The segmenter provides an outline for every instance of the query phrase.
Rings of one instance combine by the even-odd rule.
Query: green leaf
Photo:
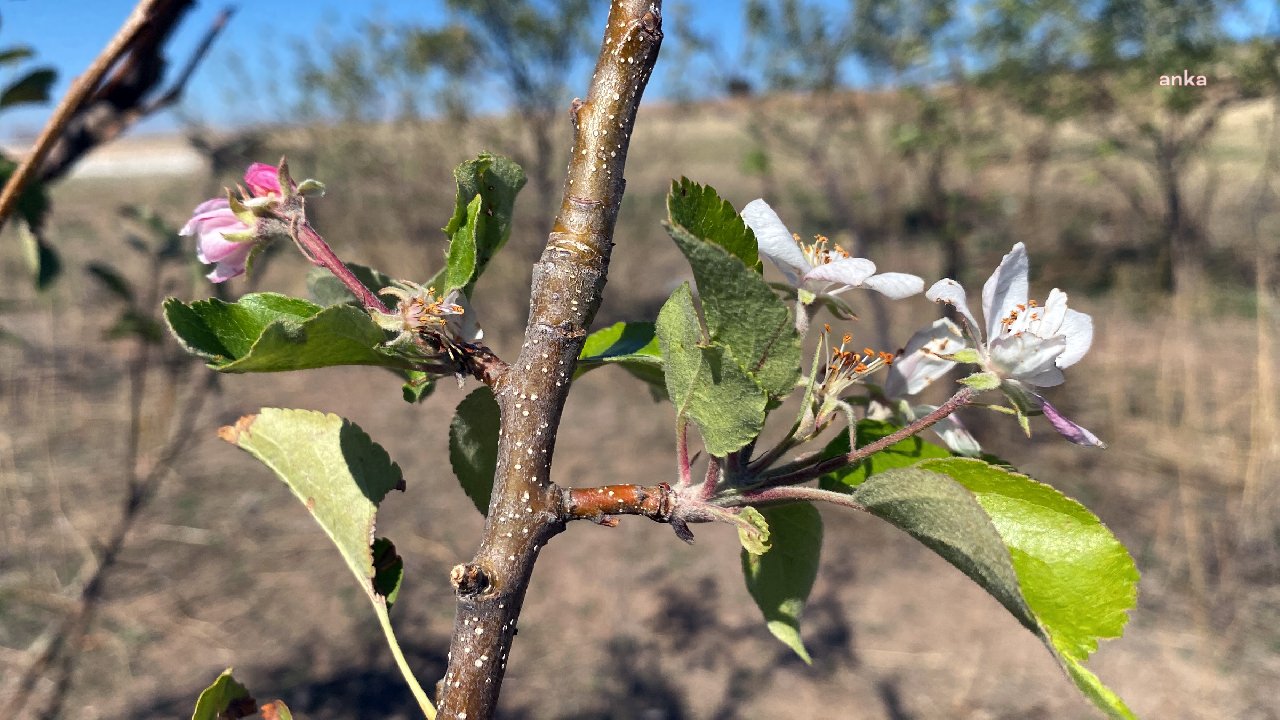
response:
[[[751,555],[762,555],[770,551],[770,533],[768,523],[762,514],[755,507],[745,506],[738,514],[739,523],[738,528],[739,540],[744,550]]]
[[[43,219],[49,207],[49,200],[43,184],[33,180],[29,181],[19,197],[14,211],[16,215],[26,220],[27,224],[34,228],[40,228],[43,224]],[[4,186],[18,167],[17,163],[0,154],[0,187]]]
[[[912,467],[898,467],[872,476],[851,492],[851,496],[874,514],[908,532],[964,572],[1006,607],[1021,623],[1041,639],[1084,694],[1112,718],[1133,718],[1125,704],[1081,665],[1097,647],[1098,638],[1119,637],[1136,600],[1137,570],[1125,548],[1091,512],[1045,484],[975,459],[953,458],[923,461]]]
[[[406,680],[425,712],[431,707],[426,695],[408,668],[391,627],[388,612],[392,598],[398,593],[403,567],[389,541],[374,541],[377,506],[392,489],[404,490],[404,480],[399,466],[360,427],[335,415],[311,411],[264,408],[259,414],[242,417],[234,427],[223,427],[219,436],[244,450],[270,468],[302,502],[339,551],[372,604],[387,641]]]
[[[740,448],[759,435],[763,427],[767,397],[760,387],[745,374],[723,347],[702,345],[702,333],[689,286],[685,283],[673,293],[660,311],[656,327],[663,359],[667,391],[679,416],[686,415],[697,424],[708,453],[722,458]]]
[[[799,655],[807,664],[812,662],[800,636],[799,623],[804,606],[817,575],[822,538],[822,521],[818,511],[808,502],[764,508],[760,511],[769,527],[771,548],[764,555],[754,555],[744,549],[741,554],[743,570],[748,590],[762,611],[770,632]]]
[[[112,267],[103,263],[93,262],[86,267],[87,272],[97,279],[110,292],[126,303],[133,303],[134,295],[131,283]]]
[[[436,386],[433,376],[426,372],[415,370],[405,370],[404,375],[406,381],[402,387],[402,395],[404,400],[412,405],[421,402],[432,394]]]
[[[389,612],[397,599],[403,577],[404,565],[403,560],[396,551],[393,543],[388,538],[376,538],[372,545],[373,565],[375,572],[373,580],[374,591],[384,598]]]
[[[979,392],[996,389],[1001,386],[1001,381],[999,377],[993,373],[989,372],[977,372],[959,380],[959,382]]]
[[[0,92],[0,109],[22,104],[42,103],[48,101],[50,88],[56,80],[57,74],[54,69],[46,67],[33,70],[7,86]]]
[[[870,476],[892,468],[911,466],[922,459],[951,457],[952,453],[938,445],[924,441],[917,435],[900,441],[854,465],[827,474],[821,477],[818,485],[823,489],[846,492],[862,483]],[[864,447],[902,428],[883,421],[864,419],[858,422],[855,430],[857,447]],[[823,458],[847,455],[850,451],[848,433],[842,432],[835,436],[822,451]]]
[[[482,515],[487,515],[496,467],[500,418],[499,407],[490,388],[482,386],[468,395],[458,406],[450,426],[449,445],[450,462],[462,488]]]
[[[662,369],[662,358],[654,323],[648,322],[619,322],[589,335],[579,356],[574,375],[575,379],[590,370],[609,364],[617,364],[639,379],[648,384],[656,399],[666,398],[665,378]]]
[[[477,253],[476,236],[485,233],[487,219],[482,210],[482,197],[477,194],[465,208],[465,220],[452,235],[446,262],[443,292],[447,294],[450,290],[465,288],[471,281],[477,268]]]
[[[34,56],[33,48],[25,46],[13,46],[0,50],[0,66],[15,64],[28,59]]]
[[[800,339],[795,330],[791,312],[755,269],[745,264],[740,256],[698,233],[712,233],[720,214],[713,218],[676,216],[676,212],[684,209],[677,196],[678,184],[667,201],[672,214],[667,230],[693,269],[711,341],[725,346],[741,364],[742,369],[772,397],[790,395],[800,374]]]
[[[243,296],[235,303],[209,299],[187,304],[171,297],[164,302],[165,319],[171,331],[188,351],[205,359],[211,367],[221,372],[269,372],[307,369],[339,365],[369,365],[404,369],[406,361],[383,349],[385,334],[362,308],[343,304],[324,307],[299,299],[272,293],[257,293]]]
[[[61,273],[62,265],[60,257],[53,247],[45,242],[42,236],[34,231],[29,223],[25,220],[18,223],[18,232],[28,270],[34,282],[36,289],[42,291],[50,287]]]
[[[686,177],[672,183],[667,202],[671,227],[689,236],[720,246],[750,268],[759,270],[758,244],[754,234],[730,203],[722,199],[712,187],[699,185]]]
[[[309,294],[315,302],[323,306],[347,303],[360,305],[359,301],[341,281],[325,268],[315,267],[309,271],[306,281]],[[348,264],[348,267],[364,285],[375,293],[393,284],[394,279],[376,270],[359,264]]]
[[[433,281],[444,292],[461,286],[469,298],[474,284],[497,252],[505,245],[510,235],[512,217],[516,196],[527,180],[524,172],[517,163],[505,157],[482,152],[476,159],[463,162],[454,169],[454,176],[458,186],[454,214],[443,230],[450,240],[445,270]],[[464,271],[469,276],[462,282]]]
[[[209,686],[199,695],[191,720],[234,720],[255,715],[257,711],[256,702],[251,696],[247,689],[232,677],[232,669],[228,668]]]

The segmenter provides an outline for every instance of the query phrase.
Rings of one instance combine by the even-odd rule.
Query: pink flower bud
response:
[[[279,180],[279,172],[278,167],[264,163],[256,162],[249,166],[244,176],[245,185],[255,197],[264,197],[272,194],[281,195],[281,188]]]
[[[207,276],[211,282],[220,283],[244,273],[247,260],[256,243],[249,240],[252,229],[236,217],[226,198],[216,198],[203,202],[196,208],[192,217],[178,233],[184,236],[197,236],[197,258],[204,263],[217,265]],[[242,242],[227,238],[228,234],[242,237]]]

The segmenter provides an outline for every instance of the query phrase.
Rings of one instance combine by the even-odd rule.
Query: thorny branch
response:
[[[574,101],[571,111],[575,137],[560,210],[540,261],[535,266],[525,339],[520,357],[493,387],[501,410],[501,428],[494,486],[482,542],[475,558],[452,573],[458,601],[447,672],[439,684],[438,703],[441,718],[492,718],[518,618],[539,548],[564,529],[566,514],[564,492],[549,480],[555,438],[576,360],[601,299],[611,253],[615,223],[624,188],[623,171],[638,105],[656,60],[661,40],[661,3],[654,0],[612,0],[598,62],[586,101]]]

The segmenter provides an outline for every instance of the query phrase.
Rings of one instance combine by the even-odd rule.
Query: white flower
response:
[[[901,299],[920,293],[924,288],[923,279],[906,273],[876,273],[876,265],[869,260],[850,257],[847,252],[818,235],[813,244],[802,243],[797,235],[792,234],[769,205],[761,198],[749,203],[740,213],[744,221],[753,231],[758,241],[759,252],[775,264],[793,287],[797,288],[802,302],[809,305],[822,295],[833,296],[850,288],[867,288],[876,290],[893,299]],[[830,292],[824,292],[832,285],[838,286]]]
[[[1054,288],[1042,307],[1028,298],[1029,262],[1024,244],[1017,242],[983,286],[982,300],[985,334],[968,307],[965,290],[953,279],[943,279],[934,284],[926,294],[927,299],[952,305],[961,314],[967,335],[977,350],[977,362],[983,369],[998,378],[1000,387],[1019,410],[1041,410],[1063,436],[1078,444],[1106,447],[1091,432],[1065,418],[1031,387],[1053,387],[1064,382],[1063,370],[1079,361],[1091,346],[1093,332],[1092,321],[1088,315],[1067,308],[1067,294]]]
[[[936,410],[937,406],[924,404],[912,405],[906,400],[907,396],[916,394],[948,372],[957,362],[946,358],[966,348],[967,344],[959,328],[951,321],[944,318],[936,321],[929,327],[914,333],[900,355],[890,366],[882,392],[889,406],[873,401],[868,414],[874,419],[889,420],[905,425]],[[982,448],[954,413],[940,420],[931,427],[953,452],[965,455],[979,455]]]

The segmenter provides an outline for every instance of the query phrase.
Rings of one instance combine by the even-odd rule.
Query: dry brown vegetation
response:
[[[1151,290],[1141,259],[1124,264],[1105,254],[1143,232],[1140,221],[1080,150],[1088,141],[1069,131],[1030,219],[1016,123],[999,126],[974,162],[955,163],[947,182],[975,204],[964,239],[974,287],[1017,238],[1029,243],[1035,295],[1060,285],[1096,320],[1096,346],[1052,397],[1113,447],[1098,453],[1063,443],[1042,424],[1028,443],[1011,422],[975,417],[982,440],[1003,457],[1091,507],[1131,549],[1144,575],[1127,636],[1103,646],[1091,666],[1144,718],[1280,719],[1280,425],[1276,422],[1276,275],[1254,274],[1256,260],[1276,257],[1280,210],[1260,210],[1254,198],[1272,106],[1259,101],[1229,115],[1193,181],[1215,184],[1208,227],[1214,259],[1203,291],[1172,298]],[[665,527],[630,518],[617,529],[578,525],[547,547],[530,592],[502,703],[502,717],[618,717],[1093,718],[1093,713],[1035,640],[975,585],[913,540],[872,518],[828,509],[822,569],[806,615],[805,635],[816,662],[807,668],[769,636],[741,584],[736,536],[725,527],[704,527],[688,548]],[[472,552],[482,521],[447,470],[447,427],[460,391],[445,386],[420,407],[404,404],[393,376],[364,368],[223,377],[194,425],[199,437],[165,477],[106,584],[97,621],[74,657],[78,666],[63,717],[183,717],[199,690],[228,665],[264,698],[279,696],[307,718],[410,717],[411,704],[360,595],[321,532],[269,472],[216,438],[216,428],[264,405],[313,408],[342,414],[368,430],[405,469],[409,491],[386,502],[380,522],[406,559],[407,579],[394,615],[412,662],[427,683],[439,675],[454,615],[447,570]],[[0,248],[1,327],[23,339],[0,347],[0,698],[70,610],[120,509],[129,342],[99,340],[113,301],[81,268],[104,255],[126,260],[113,207],[126,201],[150,204],[176,224],[211,188],[206,177],[181,180],[71,180],[57,189],[50,235],[62,250],[68,274],[51,292],[39,296],[26,285],[11,237]],[[465,128],[307,129],[262,144],[263,161],[287,151],[297,173],[326,180],[330,195],[316,204],[314,223],[344,258],[415,280],[437,268],[452,200],[451,165],[483,148],[503,151],[504,123]],[[762,178],[745,171],[747,108],[726,104],[646,107],[640,113],[611,277],[598,323],[652,318],[665,297],[690,273],[660,226],[668,181],[682,174],[716,187],[738,207],[762,193]],[[673,470],[672,411],[625,374],[602,369],[580,380],[561,430],[554,479],[568,485],[669,480]],[[500,355],[519,348],[529,270],[554,209],[519,205],[512,243],[482,283],[478,311]],[[833,146],[858,167],[851,198],[858,212],[905,216],[920,185],[909,167],[855,145]],[[773,166],[783,196],[771,199],[797,231],[841,237],[797,158]],[[901,223],[884,237],[866,238],[880,266],[937,278],[943,265],[935,243]],[[174,421],[165,367],[154,368],[141,445],[155,448]],[[304,261],[280,251],[251,285],[302,295]],[[893,307],[897,344],[937,309],[918,298]],[[863,180],[878,177],[895,187],[892,197],[874,194]],[[142,266],[123,269],[141,283]]]

